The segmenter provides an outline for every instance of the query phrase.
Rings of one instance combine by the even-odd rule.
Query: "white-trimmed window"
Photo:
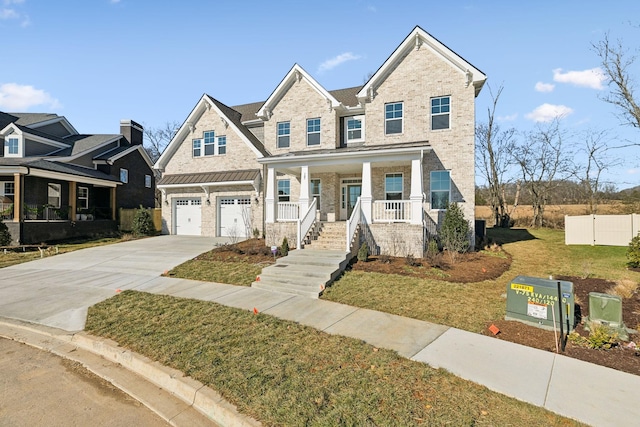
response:
[[[61,204],[61,185],[54,183],[48,183],[48,204],[54,208],[60,208]]]
[[[290,200],[290,180],[288,179],[282,179],[277,181],[278,191],[278,202],[289,202]]]
[[[129,179],[128,173],[128,169],[122,168],[120,170],[120,181],[123,183],[128,183],[128,177]]]
[[[204,131],[203,133],[204,151],[204,155],[207,156],[215,155],[215,132],[213,131]]]
[[[388,135],[395,134],[399,134],[403,132],[403,102],[397,102],[395,103],[391,103],[385,104],[385,134]]]
[[[152,181],[151,176],[152,175],[145,175],[145,187],[147,188],[151,188]]]
[[[361,142],[364,141],[364,125],[365,115],[358,115],[360,116],[345,117],[345,138],[347,143]]]
[[[15,194],[15,186],[14,182],[4,182],[4,186],[3,190],[4,192],[4,196],[13,198]]]
[[[319,179],[311,179],[310,182],[310,189],[311,199],[316,198],[317,200],[317,204],[316,209],[320,211],[321,203],[321,180]]]
[[[311,146],[320,145],[320,138],[321,118],[315,118],[313,119],[307,119],[307,146]]]
[[[193,157],[198,157],[202,155],[202,139],[193,139],[192,142]]]
[[[217,138],[217,153],[218,155],[222,155],[226,154],[226,145],[227,143],[226,136],[220,136],[218,137]]]
[[[77,207],[81,209],[88,209],[89,205],[89,192],[88,187],[78,187],[78,205]]]
[[[282,122],[277,123],[277,148],[288,148],[290,145],[290,121]]]
[[[450,96],[445,96],[443,97],[437,97],[431,99],[431,129],[433,130],[450,129]]]
[[[438,209],[442,210],[447,209],[450,202],[450,190],[451,186],[450,173],[449,171],[444,170],[442,171],[431,171],[430,174],[431,209]]]
[[[10,157],[14,157],[19,156],[20,152],[20,148],[19,139],[18,137],[10,137],[12,136],[5,138],[5,143],[4,150],[5,156]]]
[[[403,173],[389,173],[385,175],[385,200],[402,200],[403,192]]]

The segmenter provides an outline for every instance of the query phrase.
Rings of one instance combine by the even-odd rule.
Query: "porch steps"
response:
[[[328,285],[334,281],[344,270],[350,261],[348,253],[342,251],[303,249],[290,251],[288,256],[278,259],[275,264],[263,269],[258,281],[253,282],[251,286],[256,288],[304,296],[317,299]]]
[[[346,224],[345,220],[340,222],[321,222],[315,234],[311,235],[309,240],[305,245],[305,249],[324,250],[344,250],[346,243]]]

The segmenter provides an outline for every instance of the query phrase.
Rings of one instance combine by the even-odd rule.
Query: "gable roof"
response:
[[[120,146],[107,151],[93,158],[94,163],[99,163],[103,162],[108,163],[114,162],[123,157],[129,154],[134,151],[138,150],[145,161],[152,170],[153,166],[153,163],[147,152],[142,145],[138,144],[128,146]]]
[[[161,155],[153,167],[162,171],[168,162],[189,133],[191,129],[206,110],[213,108],[222,119],[225,126],[231,127],[235,132],[256,155],[259,158],[269,155],[268,151],[264,147],[262,143],[241,123],[242,114],[220,102],[207,94],[203,95],[185,121],[178,130]]]
[[[331,108],[337,108],[343,105],[334,97],[334,96],[325,89],[300,66],[297,64],[294,65],[284,78],[265,102],[256,115],[260,118],[267,120],[270,118],[272,109],[280,100],[293,84],[295,82],[303,79],[319,94],[330,102]]]
[[[11,113],[14,117],[18,117],[16,123],[23,126],[26,126],[33,129],[55,123],[59,123],[68,131],[70,136],[79,133],[77,131],[65,117],[52,113]]]
[[[356,96],[362,104],[370,97],[372,90],[379,86],[412,49],[428,48],[448,62],[460,72],[466,74],[467,80],[467,85],[473,84],[475,88],[475,95],[478,95],[486,79],[486,75],[472,65],[420,27],[416,26],[412,31],[396,49],[360,90]]]
[[[264,104],[264,100],[263,101],[251,103],[230,107],[234,110],[241,114],[241,122],[246,122],[255,120],[259,120],[256,114]]]

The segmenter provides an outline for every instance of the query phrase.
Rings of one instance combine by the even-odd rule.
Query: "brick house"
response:
[[[335,223],[342,234],[337,249],[352,251],[364,238],[376,253],[422,256],[427,233],[434,233],[449,201],[459,203],[467,219],[474,220],[474,158],[475,100],[486,79],[485,75],[421,28],[417,26],[363,86],[328,91],[296,63],[265,102],[229,107],[207,95],[202,97],[155,165],[163,174],[158,186],[163,194],[164,233],[249,237],[255,229],[266,236],[268,245],[279,244],[285,235],[294,246],[312,245],[326,225]]]
[[[120,134],[79,134],[65,117],[46,113],[0,113],[0,142],[4,148],[0,152],[0,208],[2,219],[8,227],[15,242],[27,244],[104,234],[117,231],[117,208],[154,207],[155,180],[151,161],[142,146],[143,130],[139,124],[130,120],[120,121]]]

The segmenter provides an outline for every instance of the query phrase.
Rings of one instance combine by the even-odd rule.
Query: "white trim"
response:
[[[84,186],[78,186],[77,191],[77,200],[79,201],[83,200],[86,201],[86,206],[76,206],[82,209],[88,209],[89,205],[89,188]],[[81,198],[80,193],[82,189],[86,190],[86,197],[82,197]]]
[[[11,123],[0,131],[0,135],[8,136],[7,131],[12,128],[14,134],[16,134],[22,137],[24,143],[25,135],[28,135],[28,139],[36,142],[51,146],[57,148],[69,148],[69,144],[59,142],[43,137],[31,134],[28,130],[24,131],[18,127],[15,123]]]
[[[389,173],[385,173],[384,177],[385,179],[384,200],[396,200],[394,199],[387,199],[387,196],[389,192],[387,189],[387,177],[390,175],[400,175],[401,180],[400,199],[398,200],[403,200],[404,194],[404,173],[400,172],[387,172]],[[395,193],[397,192],[392,192]]]
[[[405,114],[404,101],[396,101],[384,103],[383,117],[384,129],[384,136],[395,136],[404,134]],[[395,105],[400,103],[401,107],[402,117],[396,117],[389,119],[386,118],[386,109],[387,105]],[[400,119],[401,125],[400,132],[388,133],[387,130],[387,121],[395,121]]]
[[[364,113],[359,115],[347,116],[344,117],[344,140],[347,145],[366,141],[365,140],[365,117]],[[361,137],[357,139],[349,140],[348,137],[348,122],[350,119],[357,120],[361,121],[361,127],[360,129],[361,133]]]

